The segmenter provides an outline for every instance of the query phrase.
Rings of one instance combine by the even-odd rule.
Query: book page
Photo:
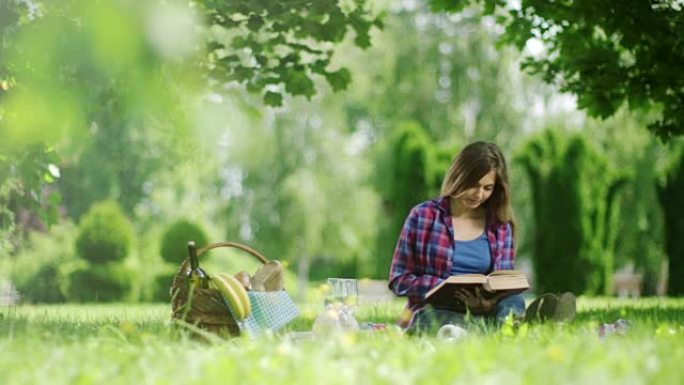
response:
[[[514,270],[510,269],[512,270],[500,270],[494,271],[487,276],[493,277],[491,276],[501,276],[516,275],[520,275],[525,276],[525,275],[522,271],[518,270]]]
[[[527,279],[524,274],[520,274],[516,275],[502,275],[490,276],[487,283],[485,284],[485,288],[490,291],[504,290],[519,289],[525,289],[529,288],[529,284]]]
[[[434,293],[438,292],[443,288],[448,286],[461,285],[482,285],[489,279],[485,276],[480,274],[462,274],[464,275],[451,276],[445,279],[439,284],[434,287],[426,293],[426,298],[430,297]]]
[[[506,271],[499,271],[489,276],[477,274],[467,274],[451,276],[444,280],[438,285],[434,287],[426,293],[425,298],[426,302],[439,309],[446,309],[454,311],[462,312],[466,311],[464,304],[455,297],[456,292],[463,289],[470,290],[478,286],[482,289],[480,293],[487,298],[492,298],[498,295],[498,292],[503,292],[507,294],[513,294],[522,292],[529,288],[529,284],[526,277],[522,272],[515,270],[510,270]]]
[[[448,277],[444,282],[449,283],[461,283],[465,284],[469,283],[480,284],[487,282],[487,277],[483,275],[479,274],[462,274]]]

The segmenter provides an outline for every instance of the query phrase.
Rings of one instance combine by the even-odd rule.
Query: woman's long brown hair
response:
[[[452,163],[443,180],[441,191],[442,196],[453,198],[458,196],[470,188],[477,186],[481,178],[492,170],[496,172],[496,179],[492,195],[483,203],[488,223],[503,223],[510,222],[515,232],[515,222],[510,200],[510,190],[506,162],[502,152],[496,144],[490,142],[478,141],[469,144],[461,150]]]

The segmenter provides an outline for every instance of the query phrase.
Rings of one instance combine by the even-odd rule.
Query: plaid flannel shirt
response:
[[[424,306],[424,296],[428,291],[450,275],[452,268],[452,259],[454,251],[454,236],[449,201],[445,196],[422,203],[412,208],[405,222],[395,249],[389,275],[389,287],[397,296],[408,296],[407,308],[413,314]],[[493,270],[513,269],[515,256],[511,223],[488,223],[486,227],[491,253]],[[407,326],[406,318],[401,324]]]

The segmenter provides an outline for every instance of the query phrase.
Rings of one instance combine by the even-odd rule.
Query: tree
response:
[[[43,229],[45,225],[51,225],[57,221],[60,196],[52,186],[59,176],[59,171],[56,165],[57,161],[57,154],[52,150],[40,145],[26,147],[22,153],[10,155],[0,154],[0,255],[13,253],[18,247],[26,232],[30,229]]]
[[[432,8],[439,11],[462,12],[467,6],[478,4],[484,6],[484,14],[496,16],[496,22],[505,28],[501,42],[514,44],[521,52],[530,41],[540,42],[546,52],[539,55],[528,55],[522,64],[524,68],[540,76],[548,83],[556,84],[561,91],[575,93],[579,107],[586,110],[590,115],[605,118],[615,113],[621,105],[628,103],[630,109],[655,109],[660,111],[659,117],[648,126],[652,132],[665,139],[684,134],[684,36],[681,32],[684,27],[684,13],[680,2],[663,0],[631,0],[618,2],[607,0],[589,2],[573,1],[524,0],[518,3],[501,0],[431,0]]]
[[[377,244],[378,255],[382,250],[384,255],[391,255],[407,215],[412,207],[421,202],[438,196],[443,176],[455,151],[441,151],[430,138],[423,127],[414,122],[405,122],[398,127],[388,142],[376,171],[376,187],[383,200],[383,209],[384,215],[380,217]],[[377,258],[375,262],[376,275],[384,277],[389,270],[391,258]]]
[[[618,214],[616,210],[618,194],[626,182],[626,176],[611,172],[603,155],[595,150],[583,136],[562,134],[553,130],[547,130],[529,139],[515,160],[523,166],[528,174],[532,190],[532,202],[536,226],[534,236],[534,267],[538,290],[557,292],[568,291],[591,294],[610,294],[612,287],[613,264]]]
[[[670,278],[668,285],[668,294],[673,295],[680,296],[684,294],[684,284],[679,278],[684,272],[684,242],[681,235],[684,231],[684,203],[681,198],[684,194],[684,151],[681,146],[677,149],[678,155],[673,157],[673,161],[668,171],[665,183],[659,189],[659,198],[663,205],[668,210],[664,210],[665,230],[665,249],[669,257],[669,266],[668,273]]]
[[[16,175],[19,185],[34,185],[35,174],[55,178],[46,172],[49,166],[63,168],[61,186],[70,215],[78,218],[94,200],[116,198],[130,214],[145,195],[145,185],[159,169],[171,166],[197,149],[189,144],[193,100],[209,84],[222,91],[228,83],[238,81],[251,91],[262,92],[267,104],[280,106],[283,94],[312,96],[315,92],[312,79],[319,75],[328,80],[334,90],[344,89],[351,79],[348,70],[329,67],[335,46],[354,30],[356,46],[368,47],[370,27],[382,25],[363,0],[350,2],[330,1],[269,2],[201,0],[184,6],[151,0],[142,2],[103,0],[94,1],[74,0],[55,2],[0,0],[0,137],[0,164],[3,175],[14,169],[27,170],[26,174]],[[16,156],[32,145],[39,147],[38,153],[66,153],[59,162],[35,164],[34,168],[19,167]],[[36,200],[28,208],[34,210],[46,201],[40,191],[46,184],[38,183],[27,196]],[[7,229],[14,226],[14,216],[3,216]],[[8,200],[0,197],[3,214]],[[3,180],[3,191],[7,190],[8,180]]]
[[[116,201],[103,201],[93,205],[83,217],[79,225],[79,232],[75,242],[75,248],[77,253],[83,261],[81,265],[69,273],[66,294],[67,300],[86,301],[113,301],[125,299],[132,286],[134,278],[132,273],[125,265],[124,261],[128,257],[134,238],[133,227]]]
[[[318,265],[359,267],[352,274],[363,276],[370,275],[371,260],[374,256],[371,245],[375,237],[377,198],[368,183],[370,165],[365,157],[355,151],[353,137],[346,132],[342,120],[333,118],[332,111],[324,122],[321,104],[315,103],[292,102],[287,113],[267,113],[243,124],[232,127],[229,136],[237,140],[212,150],[221,152],[227,159],[218,172],[216,183],[222,191],[223,210],[217,213],[216,220],[226,224],[226,238],[248,243],[271,259],[296,263],[300,282],[306,282],[312,273],[318,274]]]
[[[620,111],[610,118],[604,120],[588,119],[582,123],[582,131],[605,157],[612,169],[627,170],[631,176],[620,196],[618,209],[620,217],[618,223],[615,253],[615,269],[633,269],[643,277],[641,295],[654,295],[662,292],[665,277],[663,273],[663,262],[667,259],[664,250],[664,225],[663,216],[665,208],[660,203],[657,194],[658,181],[663,179],[672,154],[669,144],[665,144],[644,128],[651,117],[634,113],[623,107]]]
[[[236,1],[198,0],[200,8],[210,26],[212,32],[209,44],[209,55],[205,63],[212,77],[221,84],[227,81],[237,81],[245,85],[248,90],[255,92],[263,92],[263,98],[266,105],[281,106],[283,94],[302,95],[311,98],[316,92],[313,79],[315,74],[325,78],[334,91],[345,89],[351,80],[350,72],[345,68],[330,69],[333,52],[333,46],[343,41],[351,28],[355,33],[354,44],[365,49],[371,45],[369,32],[373,26],[382,27],[380,19],[371,14],[365,0],[344,1],[332,0],[310,0],[285,2],[241,0]]]
[[[3,138],[0,142],[0,255],[11,254],[15,251],[26,230],[31,227],[53,224],[57,218],[57,207],[60,201],[60,197],[56,190],[48,188],[59,178],[59,170],[56,165],[58,157],[54,147],[41,144],[24,145],[21,152],[17,151],[12,137],[5,132],[2,121],[6,113],[3,103],[16,82],[10,70],[2,58],[24,19],[18,2],[7,0],[0,0],[0,134]],[[19,219],[23,216],[28,218],[32,223]]]
[[[374,45],[367,51],[354,50],[341,57],[355,75],[355,84],[347,92],[331,97],[343,100],[348,128],[358,135],[368,137],[373,146],[370,155],[377,166],[375,183],[384,203],[381,219],[391,221],[393,225],[381,226],[375,254],[378,259],[376,276],[385,278],[402,223],[411,206],[404,201],[394,202],[399,196],[416,190],[417,178],[397,179],[389,183],[379,182],[395,172],[389,158],[388,144],[408,121],[421,127],[429,146],[438,153],[439,165],[431,160],[437,186],[429,190],[435,195],[449,164],[462,144],[476,139],[496,141],[508,155],[521,144],[525,131],[538,127],[540,120],[529,114],[529,106],[551,98],[550,87],[518,70],[518,53],[512,48],[497,51],[494,45],[499,35],[497,29],[479,14],[472,12],[460,14],[456,17],[432,13],[418,3],[408,3],[404,7],[393,5],[394,11],[386,17],[384,30],[373,35]],[[516,216],[520,223],[527,223],[530,215],[527,197],[527,182],[520,167],[515,166],[510,169]],[[521,231],[518,244],[523,258],[526,254],[526,233]],[[417,197],[431,198],[421,193],[410,198],[415,205]],[[390,192],[389,185],[399,190]],[[400,167],[419,168],[405,164]]]

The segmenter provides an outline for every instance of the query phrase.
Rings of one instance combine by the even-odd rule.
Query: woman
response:
[[[424,296],[429,290],[451,275],[472,273],[487,274],[495,270],[514,269],[515,250],[514,245],[515,224],[510,202],[510,191],[505,159],[499,147],[492,143],[479,141],[468,145],[457,155],[445,176],[439,198],[420,203],[410,211],[400,235],[394,254],[390,270],[389,287],[396,295],[408,297],[407,309],[411,312],[400,322],[414,330],[420,330],[430,326],[440,326],[447,323],[462,323],[464,314],[443,310],[425,309]],[[521,295],[487,299],[478,292],[462,291],[456,295],[466,306],[472,315],[494,318],[499,324],[511,313],[514,317],[566,319],[574,315],[574,295],[567,293],[558,298],[550,293],[533,302],[525,316],[525,302]]]

